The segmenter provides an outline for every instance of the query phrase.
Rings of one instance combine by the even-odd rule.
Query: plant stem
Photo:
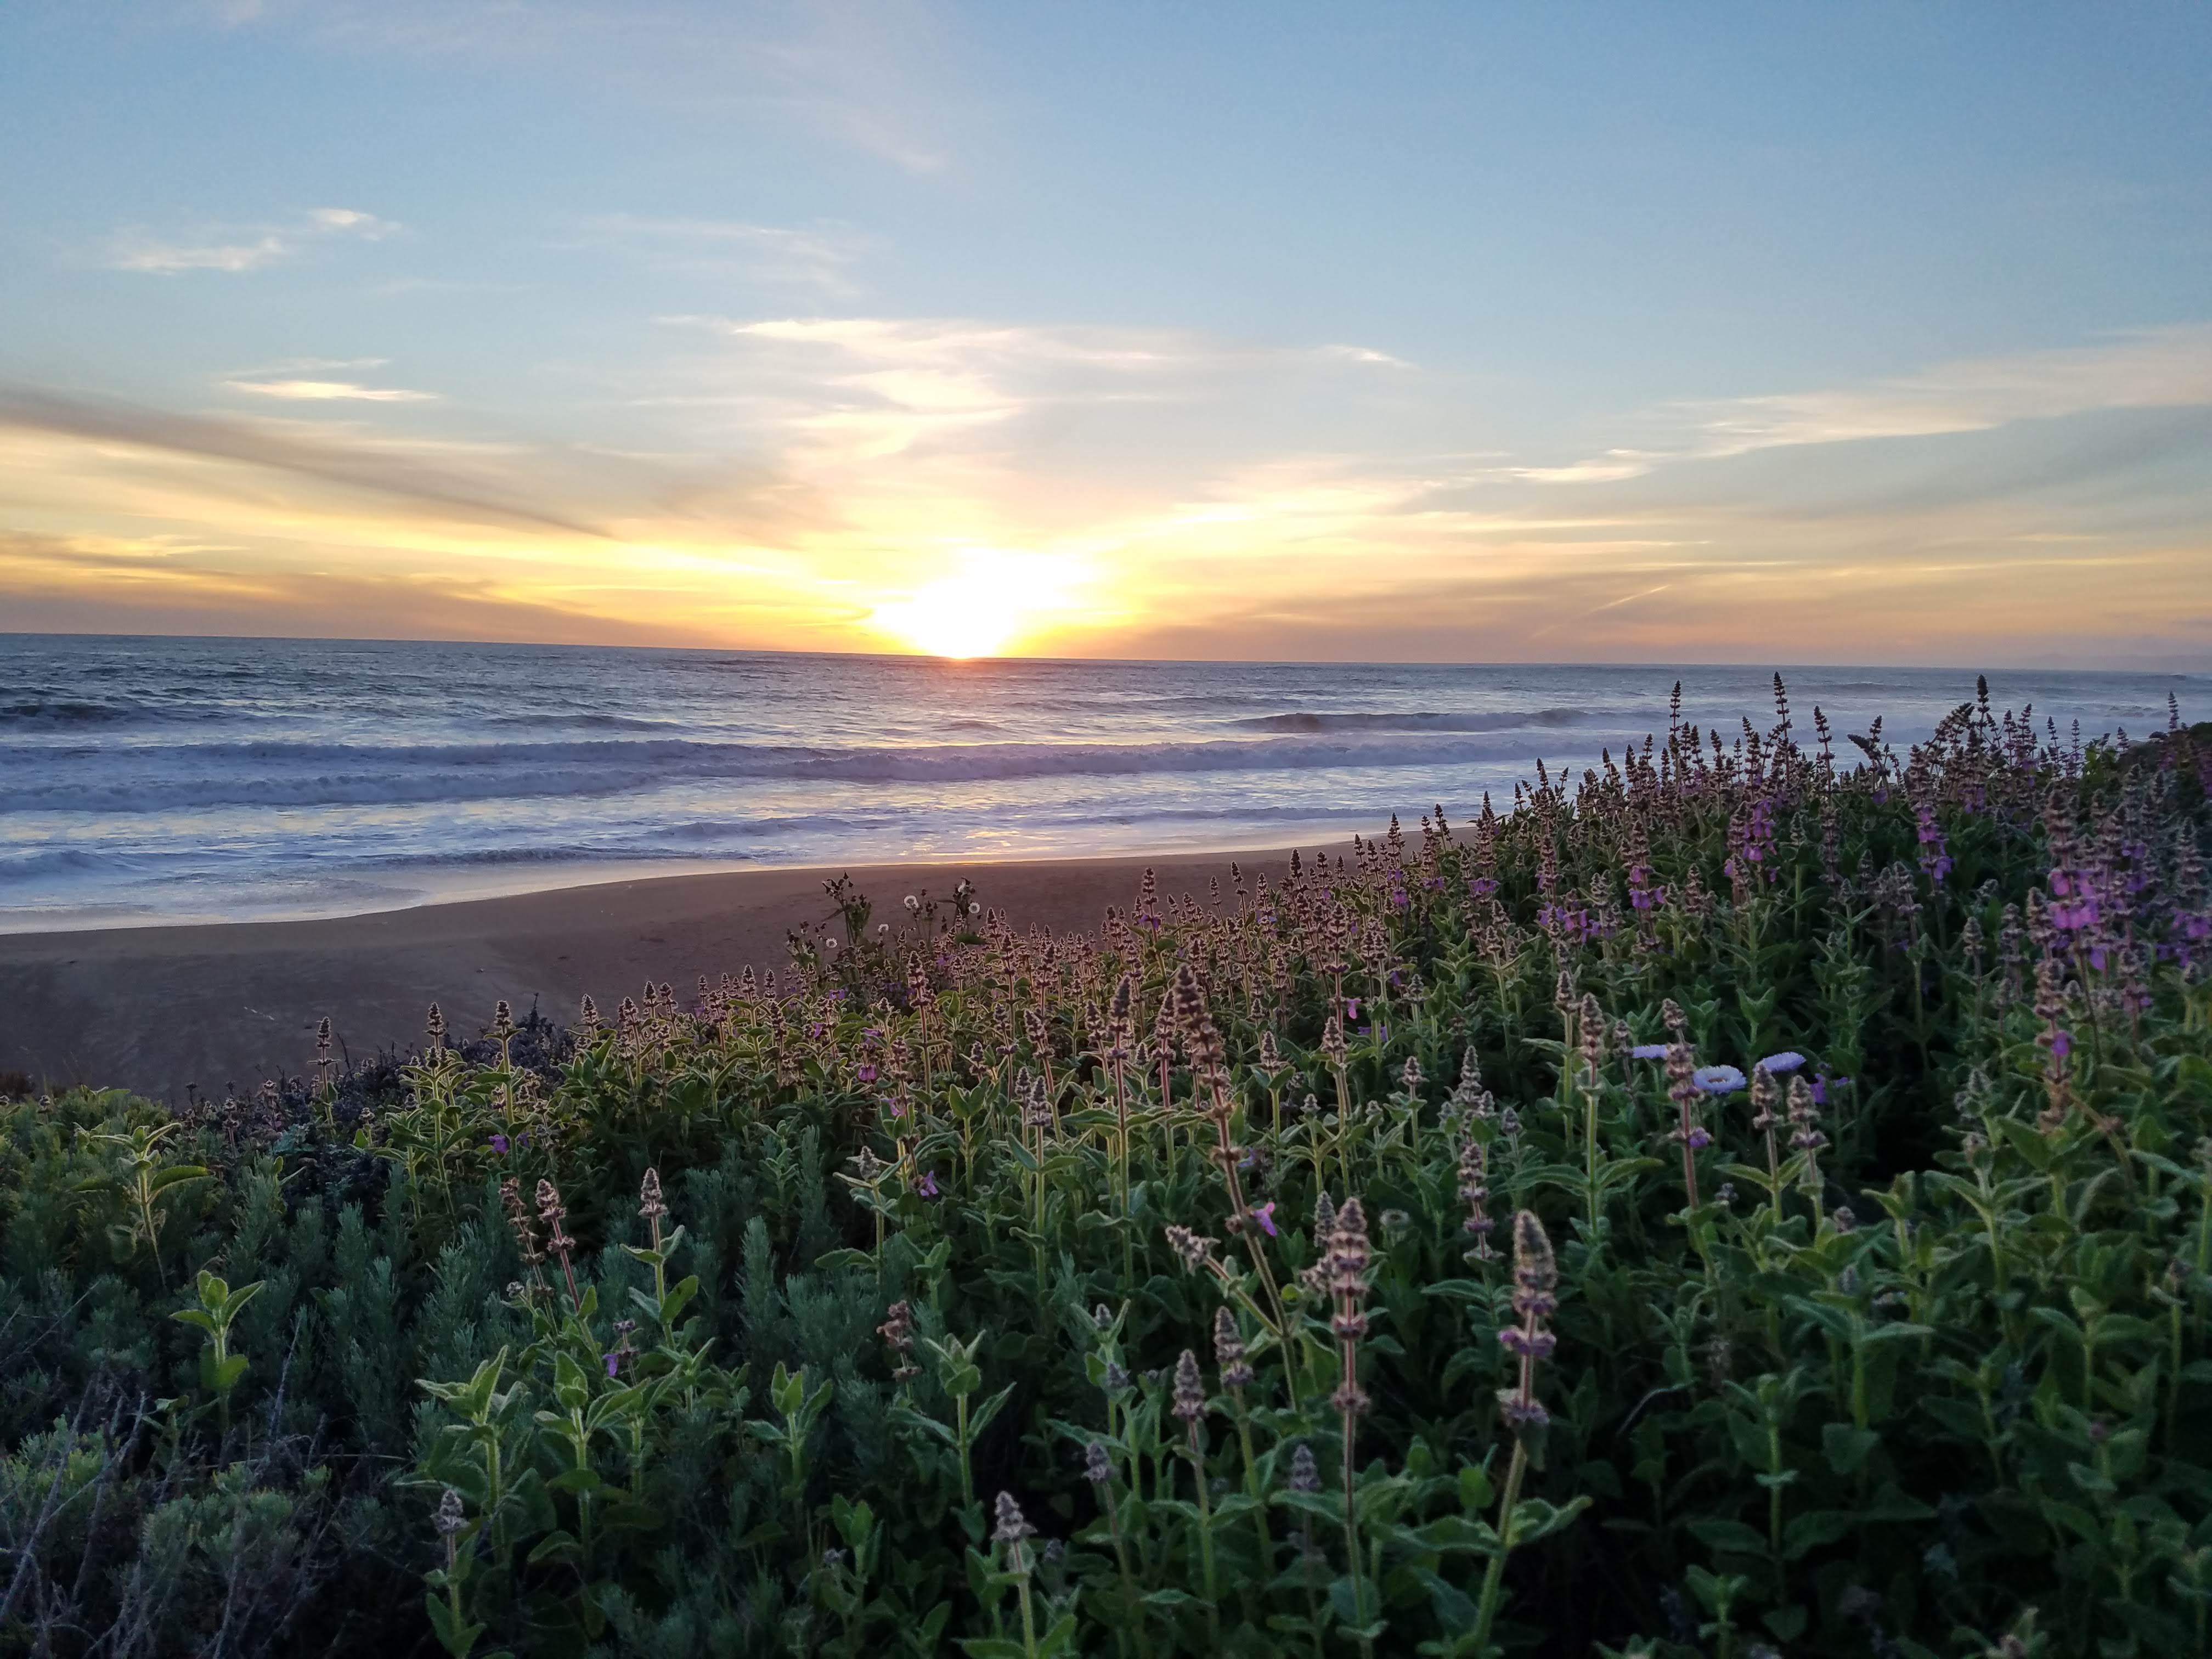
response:
[[[1517,1438],[1498,1509],[1498,1544],[1487,1567],[1478,1607],[1473,1646],[1478,1656],[1486,1653],[1495,1614],[1506,1558],[1511,1549],[1514,1514],[1527,1464],[1526,1444]]]

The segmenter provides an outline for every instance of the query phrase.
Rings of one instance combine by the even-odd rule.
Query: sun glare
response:
[[[951,659],[988,657],[1003,653],[1041,614],[1057,608],[1068,586],[1069,574],[1060,561],[1045,556],[970,552],[955,573],[923,586],[908,596],[880,605],[870,616],[868,626],[921,652]]]

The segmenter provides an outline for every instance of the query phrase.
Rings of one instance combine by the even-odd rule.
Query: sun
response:
[[[870,617],[870,625],[930,654],[956,659],[993,656],[1001,652],[1018,630],[1024,617],[1017,602],[1005,592],[963,574],[930,584],[907,599],[879,606]]]
[[[1056,608],[1066,591],[1071,574],[1058,560],[1045,556],[977,550],[963,554],[958,570],[878,607],[868,618],[868,626],[925,653],[957,659],[995,656],[1006,650],[1040,614]]]

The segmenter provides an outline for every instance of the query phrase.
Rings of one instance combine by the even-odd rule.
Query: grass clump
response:
[[[437,1020],[422,1051],[173,1121],[129,1097],[80,1091],[0,1110],[0,1643],[27,1651],[1073,1655],[1503,1653],[1942,1655],[2205,1652],[2212,1583],[2212,924],[2204,878],[2206,742],[2178,726],[2151,744],[2077,745],[1978,701],[1901,757],[1879,734],[1800,744],[1778,679],[1775,725],[1729,742],[1681,724],[1569,787],[1541,772],[1509,811],[1400,833],[1199,897],[1144,888],[1093,937],[1018,935],[969,892],[913,895],[886,920],[842,881],[781,974],[646,994],[562,1030],[502,1015],[462,1050]]]

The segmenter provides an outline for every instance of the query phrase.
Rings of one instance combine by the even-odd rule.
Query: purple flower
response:
[[[602,1356],[607,1376],[611,1380],[617,1376],[621,1358],[617,1352],[610,1352]]]
[[[878,1074],[878,1067],[872,1063],[864,1063],[857,1068],[856,1074],[858,1081],[863,1085],[871,1085],[876,1080]]]
[[[1360,999],[1353,997],[1345,999],[1346,1018],[1355,1021],[1358,1019]]]
[[[927,1199],[935,1199],[940,1195],[940,1188],[933,1173],[926,1171],[923,1175],[918,1189],[921,1196]]]
[[[1668,1053],[1668,1045],[1664,1043],[1645,1043],[1634,1046],[1631,1051],[1632,1057],[1638,1060],[1663,1060]]]
[[[1277,1229],[1273,1218],[1276,1205],[1275,1200],[1272,1200],[1253,1209],[1252,1214],[1270,1237],[1277,1237]]]
[[[1758,1061],[1755,1069],[1776,1076],[1786,1075],[1800,1069],[1805,1063],[1805,1056],[1796,1051],[1783,1051],[1767,1056]]]
[[[2054,1058],[2063,1060],[2070,1055],[2073,1039],[2070,1032],[2062,1029],[2055,1029],[2049,1034],[2048,1043]]]
[[[489,1143],[490,1149],[499,1155],[504,1156],[507,1154],[510,1149],[508,1138],[503,1133],[495,1133],[491,1136]]]
[[[1746,1079],[1741,1071],[1733,1066],[1714,1065],[1698,1068],[1692,1074],[1692,1082],[1702,1091],[1713,1095],[1725,1095],[1741,1090],[1745,1086]]]
[[[1686,1144],[1692,1151],[1703,1150],[1713,1145],[1711,1134],[1703,1127],[1694,1127],[1688,1133]]]

